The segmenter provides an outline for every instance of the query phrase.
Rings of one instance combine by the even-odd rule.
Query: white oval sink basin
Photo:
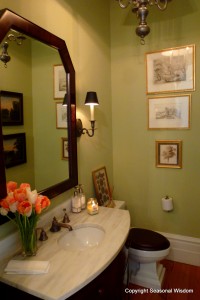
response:
[[[62,249],[75,251],[76,250],[85,250],[92,247],[98,246],[102,241],[104,237],[105,233],[104,229],[100,226],[95,224],[81,224],[81,225],[74,226],[72,231],[68,231],[66,228],[66,232],[58,238],[58,244]]]

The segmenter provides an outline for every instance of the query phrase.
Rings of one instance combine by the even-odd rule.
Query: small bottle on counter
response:
[[[80,184],[78,186],[80,200],[81,202],[81,208],[82,210],[86,208],[86,198],[83,190],[83,186],[84,185]]]
[[[77,213],[79,213],[81,210],[81,201],[79,196],[79,192],[77,187],[75,187],[74,194],[74,196],[72,198],[72,212]]]
[[[87,212],[91,215],[97,214],[98,212],[98,208],[99,210],[98,205],[98,203],[96,198],[89,198],[87,204]]]

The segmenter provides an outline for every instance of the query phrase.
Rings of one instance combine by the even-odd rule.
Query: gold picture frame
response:
[[[156,167],[163,168],[182,168],[182,141],[180,140],[158,140],[155,142],[156,150]]]
[[[61,103],[63,102],[57,102],[56,105],[56,128],[59,129],[63,129],[67,128],[68,123],[67,122],[67,106],[65,106]]]
[[[112,198],[112,193],[110,189],[109,183],[107,175],[106,167],[104,166],[94,171],[93,170],[92,174],[95,190],[98,203],[101,206],[112,207],[116,206],[115,205]]]
[[[191,94],[184,94],[182,95],[165,96],[157,97],[152,97],[148,98],[148,129],[190,129],[191,101]]]
[[[63,65],[59,64],[60,65],[55,65],[53,66],[54,82],[54,99],[64,99],[64,97],[67,91],[67,84],[66,73],[64,68]]]
[[[68,144],[68,139],[64,137],[61,138],[62,152],[62,160],[67,160],[69,159]]]
[[[158,51],[146,53],[146,93],[148,94],[167,93],[171,92],[190,91],[195,91],[195,45],[188,45],[180,47],[170,48]]]

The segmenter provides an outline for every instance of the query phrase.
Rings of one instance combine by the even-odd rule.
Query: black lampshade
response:
[[[91,91],[87,92],[87,93],[85,101],[85,105],[99,105],[99,104],[96,92],[92,91]]]

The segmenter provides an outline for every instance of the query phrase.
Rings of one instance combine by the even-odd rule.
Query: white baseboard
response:
[[[158,232],[163,235],[170,241],[171,247],[169,255],[165,258],[170,260],[188,264],[198,266],[200,266],[200,239],[191,237],[173,234],[170,233]]]

